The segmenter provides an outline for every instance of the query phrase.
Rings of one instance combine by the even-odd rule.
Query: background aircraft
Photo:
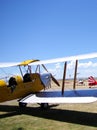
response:
[[[97,81],[95,80],[93,76],[89,76],[91,77],[88,77],[88,83],[90,89],[91,87],[97,85]]]
[[[92,102],[97,101],[97,89],[94,90],[90,89],[84,89],[80,90],[76,89],[76,78],[77,74],[78,60],[93,58],[95,58],[97,57],[97,53],[93,53],[91,54],[79,55],[75,56],[60,58],[42,61],[34,60],[28,60],[21,63],[15,64],[1,64],[0,67],[14,66],[15,65],[20,68],[21,75],[16,75],[9,78],[8,82],[7,84],[4,80],[0,80],[0,102],[8,101],[11,100],[15,99],[19,99],[19,106],[24,107],[28,104],[26,103],[39,103],[41,106],[43,108],[48,106],[48,103],[88,103]],[[51,90],[51,80],[53,80],[56,85],[60,86],[60,85],[56,79],[55,79],[51,73],[49,73],[47,69],[44,65],[44,64],[55,63],[57,62],[64,62],[63,78],[62,83],[62,89],[60,90]],[[75,61],[74,79],[73,88],[72,90],[65,90],[64,92],[66,75],[67,63],[69,61],[73,61],[71,60]],[[40,73],[40,65],[43,67],[46,72],[47,73],[41,74]],[[25,75],[22,70],[22,67],[27,67]],[[36,64],[36,68],[35,72],[32,72],[32,67],[35,66]],[[2,66],[3,65],[5,66]]]

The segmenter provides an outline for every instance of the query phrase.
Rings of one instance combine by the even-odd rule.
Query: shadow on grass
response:
[[[0,119],[3,118],[9,117],[17,115],[19,115],[23,114],[42,118],[54,120],[64,122],[72,123],[77,124],[90,126],[97,127],[97,113],[91,113],[78,111],[64,110],[54,108],[46,110],[43,110],[37,107],[28,107],[20,109],[18,106],[12,106],[4,105],[0,105],[0,111],[3,112],[8,112],[0,115]]]

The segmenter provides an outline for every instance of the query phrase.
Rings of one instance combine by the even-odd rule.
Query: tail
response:
[[[88,85],[90,86],[97,85],[97,83],[93,76],[89,76],[91,77],[88,77]]]

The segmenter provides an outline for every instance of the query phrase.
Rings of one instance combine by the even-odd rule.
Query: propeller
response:
[[[53,75],[51,73],[51,77],[54,83],[58,86],[60,86],[59,82],[55,79]]]
[[[51,77],[54,83],[58,86],[60,86],[60,85],[56,78],[51,74]],[[43,68],[48,72],[47,68],[42,64]]]

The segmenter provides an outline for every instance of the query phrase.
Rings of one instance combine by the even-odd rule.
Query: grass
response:
[[[91,104],[78,104],[80,105],[74,104],[64,104],[54,107],[51,108],[47,110],[42,110],[37,106],[39,105],[28,106],[27,108],[21,109],[16,105],[12,106],[13,105],[0,105],[0,130],[65,130],[63,129],[70,130],[91,130],[97,130],[97,119],[96,108],[97,103],[93,103]],[[92,108],[91,106],[92,104]]]
[[[28,106],[28,107],[21,109],[18,106],[17,102],[15,101],[11,101],[9,102],[5,102],[0,104],[0,130],[88,130],[97,130],[97,103],[85,104],[62,104],[55,106],[51,107],[50,109],[44,110],[40,109],[40,108],[37,104],[29,105]]]

